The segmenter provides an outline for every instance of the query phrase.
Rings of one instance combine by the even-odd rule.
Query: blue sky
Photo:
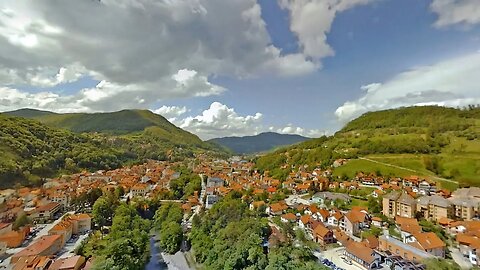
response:
[[[365,112],[412,105],[434,104],[453,106],[480,103],[479,77],[480,65],[480,15],[474,10],[480,8],[480,1],[470,0],[451,1],[435,0],[308,0],[190,1],[158,5],[144,0],[141,7],[129,5],[129,1],[106,1],[102,3],[68,3],[54,6],[54,1],[45,1],[33,7],[22,1],[0,5],[0,48],[0,57],[4,60],[0,67],[0,111],[27,107],[64,112],[112,111],[127,108],[145,108],[164,115],[174,123],[205,138],[233,135],[248,135],[270,130],[285,133],[297,133],[313,137],[336,131],[346,122]],[[76,5],[107,15],[90,22],[82,20]],[[128,9],[119,9],[119,3],[127,4]],[[40,25],[39,30],[33,31],[31,25]],[[76,16],[78,24],[67,20]]]

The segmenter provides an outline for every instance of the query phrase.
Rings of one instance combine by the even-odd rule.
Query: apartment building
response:
[[[412,218],[415,216],[416,208],[416,200],[412,197],[406,193],[397,191],[393,191],[393,192],[386,194],[383,198],[382,204],[383,208],[383,214],[388,217],[393,218],[396,216],[407,217]]]

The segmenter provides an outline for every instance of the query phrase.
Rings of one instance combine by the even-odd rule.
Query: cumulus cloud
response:
[[[292,125],[293,124],[288,124],[287,126],[278,128],[274,127],[269,127],[269,131],[270,131],[282,134],[296,134],[301,135],[306,137],[315,138],[320,137],[324,135],[327,135],[327,133],[328,132],[317,129],[307,129]]]
[[[278,0],[281,7],[289,11],[290,15],[290,30],[296,34],[298,38],[300,46],[306,56],[318,59],[334,55],[334,51],[327,42],[327,34],[330,32],[332,24],[337,13],[341,12],[359,5],[364,5],[374,0]]]
[[[179,116],[185,114],[188,110],[186,106],[181,106],[183,107],[177,106],[169,106],[163,105],[163,106],[157,109],[153,110],[154,113],[159,114],[166,118],[171,122],[175,122]]]
[[[208,139],[217,137],[232,136],[239,136],[257,134],[261,127],[262,114],[257,112],[253,115],[247,115],[243,116],[238,114],[234,109],[218,102],[213,102],[208,109],[204,110],[200,115],[188,117],[179,122],[179,126],[184,129],[196,134],[204,139]]]
[[[316,129],[310,130],[289,124],[283,127],[268,127],[263,124],[263,114],[259,112],[252,115],[241,115],[236,112],[234,108],[229,107],[219,102],[213,102],[208,109],[204,110],[201,114],[194,116],[189,116],[182,119],[177,118],[172,122],[186,130],[198,135],[201,139],[207,139],[230,136],[240,136],[255,135],[262,132],[270,131],[285,134],[297,134],[309,137],[319,137],[326,133]],[[181,107],[165,107],[162,111],[183,111],[187,108]]]
[[[476,0],[433,0],[430,6],[431,11],[437,14],[438,18],[434,24],[437,27],[445,27],[451,25],[458,24],[467,25],[471,25],[480,23],[480,1]]]
[[[475,53],[440,62],[430,66],[417,67],[409,71],[404,72],[383,83],[375,83],[367,85],[361,87],[363,94],[359,99],[352,101],[348,101],[336,109],[335,114],[340,121],[344,122],[352,119],[368,111],[380,110],[404,106],[419,105],[437,105],[454,107],[480,103],[480,91],[479,87],[480,83],[480,53]]]
[[[56,1],[52,0],[38,1],[19,0],[0,2],[0,82],[5,86],[27,85],[45,88],[76,81],[83,76],[89,76],[98,81],[105,81],[104,86],[79,91],[80,103],[88,109],[93,110],[125,107],[120,101],[127,101],[126,107],[150,104],[158,100],[173,98],[218,95],[227,89],[208,81],[211,76],[252,77],[267,74],[285,76],[295,76],[309,73],[320,67],[301,53],[285,54],[273,46],[261,15],[261,10],[256,0],[206,0],[160,1],[148,0]]]

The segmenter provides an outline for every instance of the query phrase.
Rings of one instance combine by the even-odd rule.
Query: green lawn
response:
[[[351,205],[352,206],[358,206],[367,207],[368,205],[368,201],[366,200],[362,200],[354,198],[352,198]]]

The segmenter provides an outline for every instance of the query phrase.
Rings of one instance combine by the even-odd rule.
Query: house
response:
[[[371,248],[367,246],[363,243],[353,241],[349,241],[345,248],[344,254],[347,258],[351,259],[353,263],[354,263],[363,269],[371,269],[378,268],[380,264],[381,256]]]
[[[403,242],[413,241],[414,240],[410,237],[414,234],[421,233],[422,231],[421,226],[419,225],[417,220],[413,218],[408,218],[397,216],[395,220],[397,226],[400,230]]]
[[[415,242],[409,243],[411,245],[415,247],[423,250],[433,255],[434,256],[444,258],[445,256],[445,252],[446,244],[433,232],[422,232],[424,233],[419,233],[413,234],[413,238],[415,239]]]
[[[220,178],[216,177],[209,177],[207,180],[207,188],[220,188],[218,187],[224,186],[224,180]]]
[[[406,193],[402,192],[394,191],[385,195],[382,202],[383,210],[384,215],[391,218],[395,218],[395,216],[399,216],[412,218],[415,216],[416,206],[416,202],[414,198]]]
[[[349,243],[351,239],[346,233],[342,231],[337,228],[337,229],[333,231],[334,235],[334,237],[339,244],[345,246]]]
[[[452,203],[448,200],[442,197],[437,195],[427,196],[420,197],[417,201],[417,207],[416,211],[422,214],[424,218],[429,220],[438,221],[443,218],[447,218],[451,217],[453,212]]]
[[[216,195],[207,195],[206,200],[206,207],[207,209],[211,209],[215,203],[217,203],[220,199],[220,197]]]
[[[361,229],[370,227],[369,226],[370,220],[368,215],[365,212],[361,211],[354,211],[354,210],[347,212],[339,221],[339,228],[347,233],[347,234],[352,235],[357,235],[359,234]]]
[[[325,223],[329,222],[328,221],[328,219],[330,215],[329,211],[325,209],[319,209],[317,212],[317,218],[321,221]]]
[[[64,246],[69,239],[71,238],[73,231],[73,225],[71,221],[67,219],[64,220],[58,223],[51,228],[48,233],[50,235],[60,235],[61,237],[62,246]]]
[[[66,193],[62,192],[60,193],[56,193],[51,196],[50,199],[52,202],[56,202],[62,205],[63,209],[64,208],[69,206],[70,199],[68,195]]]
[[[284,211],[288,209],[288,206],[284,203],[286,202],[279,202],[277,203],[272,204],[266,209],[266,213],[270,215],[281,215]]]
[[[400,256],[407,260],[412,262],[419,263],[426,259],[435,257],[433,255],[423,250],[398,240],[390,236],[386,235],[381,235],[379,238],[379,250],[398,256]]]
[[[372,217],[372,225],[377,227],[381,227],[383,226],[383,222],[381,218],[379,217]]]
[[[79,213],[81,214],[70,215],[69,218],[72,222],[73,226],[72,233],[75,234],[83,234],[91,230],[91,221],[92,219],[90,215],[83,213]]]
[[[131,189],[130,191],[133,197],[146,197],[148,193],[150,190],[150,185],[149,185],[145,183],[136,183]]]
[[[15,254],[11,257],[11,263],[17,262],[20,258],[24,257],[37,256],[45,256],[54,255],[61,250],[62,246],[62,240],[60,235],[46,235],[48,236],[43,236],[27,247],[19,252]]]
[[[469,259],[470,263],[474,265],[480,265],[480,237],[474,234],[465,233],[461,233],[456,235],[456,240],[459,244],[459,248],[462,254]]]
[[[263,201],[252,201],[254,202],[250,203],[249,208],[251,210],[256,210],[260,208],[260,207],[265,205],[267,204]]]
[[[296,218],[295,214],[291,213],[287,213],[282,215],[281,216],[281,221],[285,223],[292,222],[296,222],[297,220],[297,216]]]
[[[333,231],[327,228],[321,223],[319,223],[313,230],[313,238],[315,242],[320,244],[323,246],[331,243],[335,243],[337,241],[334,237]]]
[[[370,248],[373,249],[377,249],[379,245],[379,242],[377,237],[373,235],[370,235],[366,237],[362,242]]]
[[[77,255],[78,256],[67,257],[69,258],[58,259],[53,262],[48,269],[49,270],[77,270],[82,269],[82,268],[86,261],[85,257]]]
[[[48,267],[52,264],[53,260],[49,257],[51,256],[29,256],[27,257],[22,257],[15,262],[12,266],[12,270],[28,270],[32,269],[39,270],[45,270],[50,268]]]
[[[20,229],[17,231],[11,231],[4,233],[0,235],[0,242],[1,242],[5,243],[8,248],[13,248],[20,247],[25,239],[29,232],[29,228],[27,227],[23,227],[25,228]]]
[[[333,214],[332,212],[328,218],[327,223],[330,226],[335,226],[335,227],[339,226],[339,223],[343,215],[340,211],[334,211]]]
[[[307,214],[306,214],[302,216],[301,217],[298,222],[298,226],[302,229],[306,229],[308,225],[308,223],[312,220],[312,216]]]
[[[480,216],[479,209],[480,211],[480,188],[476,187],[472,187],[468,188],[463,188],[455,190],[448,199],[453,205],[453,216],[465,220],[471,220],[476,217]]]
[[[51,202],[49,203],[38,207],[29,213],[29,218],[33,220],[35,220],[50,219],[48,220],[54,219],[55,215],[59,213],[61,209],[61,204],[60,204],[56,202]]]

